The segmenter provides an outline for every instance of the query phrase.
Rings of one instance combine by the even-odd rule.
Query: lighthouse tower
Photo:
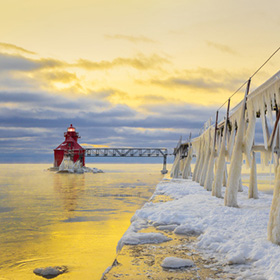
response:
[[[77,130],[71,124],[69,128],[68,126],[67,132],[64,133],[65,141],[59,145],[55,150],[54,148],[54,167],[59,167],[64,157],[64,156],[68,156],[74,162],[78,161],[79,159],[82,164],[83,167],[85,164],[85,149],[81,147],[78,143],[78,138],[80,138],[79,133],[75,131]]]

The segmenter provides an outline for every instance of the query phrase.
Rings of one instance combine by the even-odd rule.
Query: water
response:
[[[38,267],[65,265],[69,267],[69,272],[59,276],[59,279],[99,279],[106,268],[111,265],[116,255],[115,250],[117,243],[130,224],[130,219],[134,213],[138,209],[147,201],[154,191],[156,185],[161,179],[161,164],[107,164],[89,165],[89,167],[98,167],[106,172],[102,174],[57,174],[46,170],[51,165],[35,164],[12,164],[8,165],[2,164],[0,174],[0,279],[30,280],[35,279],[43,279],[33,274],[33,270]],[[258,189],[272,194],[273,188],[274,176],[270,174],[270,167],[262,167],[258,165]],[[248,185],[250,170],[244,166],[242,180],[244,185]]]
[[[99,174],[86,173],[82,174],[58,174],[46,170],[51,165],[35,164],[1,164],[0,177],[0,279],[30,279],[41,279],[32,272],[38,267],[67,265],[69,272],[59,276],[59,279],[100,279],[105,269],[112,264],[116,254],[115,250],[117,243],[130,224],[130,219],[134,213],[138,209],[147,201],[154,191],[156,185],[162,178],[160,172],[162,164],[107,164],[89,165],[89,167],[98,167],[106,172]]]

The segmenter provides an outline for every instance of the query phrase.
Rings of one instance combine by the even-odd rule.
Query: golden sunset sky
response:
[[[1,2],[0,17],[0,87],[1,109],[0,140],[7,157],[12,156],[11,149],[20,149],[23,159],[35,143],[40,143],[41,150],[48,156],[58,143],[63,132],[72,121],[83,137],[81,141],[99,145],[118,146],[154,146],[171,147],[175,145],[180,135],[187,136],[190,132],[197,133],[203,124],[228,97],[279,47],[280,21],[279,13],[280,2],[276,0],[270,1],[232,1],[210,0],[127,1],[51,0],[47,1],[35,0],[11,0]],[[280,54],[277,54],[252,81],[252,88],[257,87],[280,69]],[[236,96],[235,102],[239,102],[244,90]],[[50,135],[57,139],[42,141]]]

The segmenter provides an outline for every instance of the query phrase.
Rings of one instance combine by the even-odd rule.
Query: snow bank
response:
[[[194,262],[188,259],[184,259],[175,257],[168,257],[164,259],[161,265],[164,268],[170,269],[188,267],[194,266]]]
[[[262,275],[268,279],[280,279],[280,268],[279,264],[280,256],[280,247],[272,243],[267,240],[267,226],[269,218],[269,213],[272,199],[272,195],[259,193],[259,200],[248,199],[248,188],[244,188],[243,192],[238,194],[239,208],[227,207],[223,205],[223,200],[213,196],[198,184],[190,179],[174,179],[170,181],[165,180],[158,184],[155,194],[160,194],[169,195],[175,199],[172,201],[157,203],[148,202],[139,210],[137,210],[132,220],[131,226],[120,242],[124,243],[131,238],[136,239],[140,242],[151,240],[161,241],[166,239],[161,236],[146,235],[143,239],[142,235],[134,234],[141,229],[150,225],[159,226],[178,225],[173,232],[180,234],[200,234],[196,244],[197,249],[203,253],[206,257],[214,256],[221,263],[227,265],[231,265],[231,269],[233,269],[241,279],[246,279],[248,270],[251,270],[250,279]],[[250,268],[245,270],[240,268],[244,264]],[[221,194],[224,195],[224,187]]]

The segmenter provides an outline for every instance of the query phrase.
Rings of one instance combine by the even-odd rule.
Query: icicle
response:
[[[242,147],[243,141],[244,127],[245,119],[244,121],[245,104],[246,100],[244,99],[242,106],[240,109],[241,111],[239,117],[238,129],[235,142],[233,149],[232,157],[230,166],[228,182],[225,195],[225,205],[228,206],[233,207],[237,207],[237,195],[239,184],[239,180],[241,175],[242,159]]]
[[[181,151],[179,151],[176,155],[172,168],[170,172],[170,177],[177,178],[178,178],[179,174],[181,155]]]
[[[201,174],[201,168],[204,158],[204,148],[205,142],[204,144],[204,140],[202,137],[201,142],[201,147],[199,156],[199,160],[197,165],[197,169],[195,179],[194,181],[199,182]]]
[[[227,168],[227,164],[225,163],[224,173],[223,180],[223,186],[226,187],[227,185],[228,175]]]
[[[264,96],[266,105],[267,105],[267,114],[271,127],[273,127],[274,121],[273,123],[272,108],[272,103],[271,96],[269,94],[265,94]]]
[[[199,139],[199,149],[196,149],[196,161],[194,170],[192,180],[195,181],[197,176],[197,173],[199,162],[201,155],[201,139]]]
[[[227,158],[229,162],[231,159],[231,157],[232,153],[235,140],[236,133],[235,126],[234,128],[235,124],[232,124],[232,129],[229,141],[227,152]]]
[[[192,157],[192,146],[190,146],[188,152],[188,156],[187,156],[183,171],[182,173],[182,177],[183,179],[187,179],[189,175],[190,176],[191,175],[190,172],[190,168]]]
[[[180,169],[181,153],[179,152],[176,157],[177,157],[177,158],[174,170],[173,177],[174,178],[178,178],[179,176]]]
[[[255,153],[253,150],[252,155],[252,161],[250,174],[249,189],[248,194],[248,198],[252,198],[257,199],[258,197],[257,179],[257,173],[256,162]]]
[[[279,220],[280,212],[280,166],[278,166],[277,171],[275,175],[275,183],[272,202],[270,212],[268,227],[268,240],[269,240],[274,243],[279,245],[280,243],[280,218]]]
[[[264,108],[264,104],[261,109],[261,114],[262,128],[263,132],[264,146],[267,151],[268,145],[268,140],[267,129],[266,118]]]
[[[239,183],[238,192],[243,192],[243,189],[242,180],[240,176]]]
[[[274,161],[273,159],[274,165],[274,171],[275,177],[276,177],[278,165],[279,163],[278,159],[278,155],[276,154],[274,154]]]
[[[199,182],[201,186],[204,186],[204,184],[208,167],[209,160],[210,156],[210,152],[211,136],[211,132],[209,127],[208,131],[209,129],[209,134],[207,139],[205,152],[205,156],[203,164],[202,172],[201,177]]]
[[[217,198],[222,198],[222,187],[223,179],[225,171],[225,163],[226,165],[225,159],[226,149],[225,145],[226,135],[224,135],[222,140],[220,152],[217,161],[217,165],[216,172],[213,185],[212,194],[214,196],[219,197]]]
[[[250,107],[249,111],[249,123],[246,131],[246,135],[244,139],[244,151],[246,158],[246,163],[248,167],[251,166],[251,151],[254,139],[255,133],[256,114],[255,113]]]
[[[185,160],[187,158],[183,158],[181,157],[179,164],[179,169],[178,176],[179,178],[182,174],[182,172],[184,168]]]
[[[279,84],[276,88],[275,86],[275,92],[274,90],[276,98],[276,102],[279,108],[280,106],[280,89]]]
[[[203,142],[201,154],[201,156],[198,168],[197,177],[195,181],[198,183],[200,182],[200,177],[201,179],[203,166],[205,155],[205,146],[206,144],[204,140]]]
[[[207,191],[211,191],[212,189],[213,180],[214,176],[214,171],[215,153],[215,149],[212,149],[211,154],[209,158],[208,166],[205,181],[204,183],[204,187]]]

